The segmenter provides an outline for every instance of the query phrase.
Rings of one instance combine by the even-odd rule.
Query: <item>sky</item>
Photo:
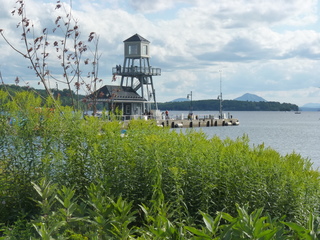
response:
[[[157,102],[165,102],[180,98],[185,98],[192,92],[193,100],[217,99],[221,89],[224,99],[229,100],[239,97],[246,93],[258,95],[268,101],[274,101],[282,103],[292,103],[301,106],[308,103],[320,103],[320,0],[166,0],[72,0],[72,14],[79,24],[83,40],[93,31],[99,36],[99,76],[102,80],[101,85],[120,84],[120,77],[112,83],[112,68],[124,61],[124,41],[136,33],[150,41],[150,66],[161,69],[161,76],[153,77]],[[0,69],[3,81],[8,84],[14,84],[17,76],[20,80],[19,86],[28,85],[35,88],[40,88],[39,81],[26,59],[16,52],[0,36]],[[25,0],[27,17],[32,21],[36,33],[45,28],[52,29],[54,22],[62,9],[55,9],[57,0]],[[16,27],[20,20],[17,14],[12,15],[16,0],[0,0],[0,29],[11,44],[21,51],[25,49],[21,40],[21,28]],[[57,76],[62,75],[52,61],[50,71]],[[67,87],[51,79],[50,86]],[[67,10],[71,1],[61,1]],[[58,32],[51,32],[52,39],[59,36]]]

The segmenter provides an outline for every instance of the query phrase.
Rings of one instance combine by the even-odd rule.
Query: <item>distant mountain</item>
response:
[[[182,102],[189,101],[189,99],[187,98],[179,98],[175,99],[169,102]]]
[[[319,111],[320,109],[320,103],[308,103],[304,105],[298,108],[302,111]]]
[[[267,102],[266,100],[261,97],[258,96],[254,94],[247,93],[245,94],[240,97],[233,99],[239,101],[244,101],[259,102]]]
[[[320,103],[308,103],[306,104],[300,107],[311,108],[320,108]]]

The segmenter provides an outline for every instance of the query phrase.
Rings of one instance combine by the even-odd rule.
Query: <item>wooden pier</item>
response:
[[[184,128],[203,127],[226,126],[235,126],[239,125],[239,123],[238,119],[232,118],[228,118],[230,119],[206,119],[190,120],[182,119],[184,120],[168,119],[157,120],[157,125],[162,125],[163,127],[178,128]]]
[[[135,119],[139,119],[148,121],[150,120],[154,122],[158,126],[174,128],[185,128],[204,127],[227,126],[238,126],[240,123],[238,119],[231,116],[231,114],[229,118],[216,118],[212,115],[206,115],[198,117],[199,116],[195,116],[191,118],[183,118],[183,115],[179,116],[178,115],[172,118],[171,117],[167,118],[163,116],[154,117],[153,115],[121,115],[117,116],[114,116],[114,118],[121,121],[124,129],[127,128],[131,120]],[[96,117],[102,117],[102,114],[98,113],[97,112]],[[107,118],[108,120],[112,120]]]

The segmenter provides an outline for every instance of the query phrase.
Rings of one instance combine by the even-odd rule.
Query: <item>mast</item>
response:
[[[223,118],[222,105],[222,100],[223,102],[222,97],[222,83],[221,74],[221,70],[219,70],[220,76],[220,96],[219,94],[220,106],[219,115],[221,119]]]
[[[192,114],[193,114],[193,110],[192,99],[192,92],[191,90],[190,94],[187,94],[187,98],[188,100],[190,96],[191,100],[190,109],[189,113]]]

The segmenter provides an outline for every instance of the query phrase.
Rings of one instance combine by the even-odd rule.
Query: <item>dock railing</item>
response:
[[[194,116],[189,114],[186,118],[183,114],[174,116],[166,116],[165,114],[145,115],[110,115],[103,113],[102,114],[98,113],[95,117],[98,117],[105,120],[110,121],[119,121],[119,123],[123,124],[123,128],[126,128],[130,122],[130,120],[137,119],[142,119],[146,121],[149,120],[154,120],[158,126],[174,128],[184,128],[201,127],[224,126],[239,125],[238,119],[230,118],[217,118],[213,115],[202,115],[200,116],[196,115]],[[84,119],[85,118],[90,115],[84,115]]]
[[[113,115],[105,114],[98,112],[94,117],[105,118],[109,120],[115,119],[118,120],[128,120],[137,119],[148,120],[152,119],[157,120],[191,120],[189,121],[196,120],[200,120],[215,119],[219,119],[218,115],[210,115],[206,114],[200,115],[194,115],[182,114],[172,115],[166,116],[164,113],[156,115],[150,114],[152,115]]]

